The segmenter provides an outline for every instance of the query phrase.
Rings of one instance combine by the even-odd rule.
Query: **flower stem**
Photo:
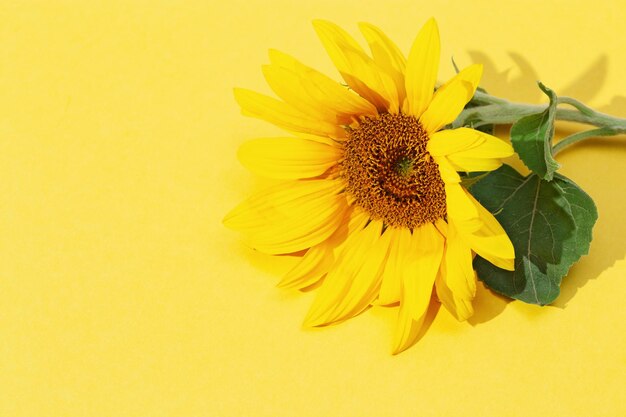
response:
[[[469,125],[475,127],[491,124],[513,124],[523,117],[528,115],[540,113],[546,109],[548,105],[535,105],[513,102],[478,91],[474,95],[473,102],[479,106],[465,109],[452,124],[453,128]],[[567,104],[574,107],[574,109],[567,109],[557,108],[556,115],[556,120],[571,121],[594,126],[607,129],[605,130],[596,129],[589,131],[601,136],[612,135],[626,132],[626,118],[620,118],[599,112],[570,97],[558,97],[557,104]],[[570,144],[594,136],[589,134],[584,136],[580,136],[567,145],[563,145],[559,150]]]
[[[594,137],[607,136],[611,136],[617,134],[613,129],[605,127],[600,127],[602,128],[592,129],[576,133],[566,137],[560,141],[552,147],[552,154],[555,155],[564,149],[580,141],[590,138]]]

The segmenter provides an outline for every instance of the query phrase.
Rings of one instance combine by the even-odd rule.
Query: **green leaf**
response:
[[[554,135],[554,123],[556,112],[557,98],[554,92],[540,83],[538,83],[543,92],[549,97],[550,101],[548,108],[539,114],[535,114],[524,117],[519,120],[512,126],[511,133],[511,141],[514,149],[518,154],[526,166],[533,172],[543,179],[550,181],[560,166],[557,161],[553,158],[552,151],[552,139]]]
[[[473,186],[470,191],[484,207],[494,214],[507,233],[515,249],[515,271],[506,271],[477,256],[473,264],[480,279],[493,290],[507,296],[529,303],[544,305],[553,302],[559,294],[561,281],[575,262],[588,252],[592,236],[592,229],[597,219],[597,211],[593,200],[573,182],[557,173],[552,181],[546,181],[534,174],[524,177],[508,165],[504,165]]]

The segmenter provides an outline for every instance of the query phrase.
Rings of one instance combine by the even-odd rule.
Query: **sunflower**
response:
[[[482,65],[470,65],[444,84],[435,88],[441,49],[436,20],[430,19],[419,32],[406,59],[398,48],[378,27],[363,23],[358,25],[369,46],[371,56],[343,29],[327,21],[314,21],[314,28],[346,84],[340,84],[284,53],[270,49],[270,64],[262,68],[265,78],[280,100],[244,89],[235,89],[235,97],[245,115],[262,119],[296,134],[292,137],[254,139],[242,145],[238,154],[241,163],[256,174],[281,181],[246,200],[226,216],[223,224],[242,233],[250,247],[268,254],[304,253],[278,286],[301,289],[320,284],[304,326],[323,326],[342,322],[375,305],[399,307],[392,352],[399,353],[416,342],[433,294],[460,321],[473,315],[472,301],[476,291],[476,275],[471,263],[475,253],[499,267],[513,270],[514,250],[510,240],[495,218],[468,193],[458,172],[492,171],[501,165],[500,159],[514,154],[510,146],[498,138],[470,128],[446,129],[473,96],[482,74]]]

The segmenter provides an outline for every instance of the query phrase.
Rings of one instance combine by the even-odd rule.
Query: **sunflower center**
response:
[[[382,220],[385,224],[398,227],[414,228],[446,216],[445,190],[438,166],[432,159],[426,148],[428,135],[415,117],[398,114],[383,114],[376,118],[364,118],[358,128],[350,130],[345,146],[344,158],[341,163],[341,175],[346,184],[346,192],[350,194],[356,204],[368,212],[373,219]]]
[[[402,156],[397,162],[395,168],[396,172],[402,177],[406,177],[407,176],[411,173],[413,166],[413,160],[405,156]]]

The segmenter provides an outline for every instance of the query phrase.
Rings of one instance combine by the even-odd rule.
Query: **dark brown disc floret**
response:
[[[340,165],[342,177],[346,184],[346,191],[354,199],[354,203],[369,213],[372,218],[391,226],[413,228],[445,217],[446,211],[445,188],[439,172],[438,166],[426,149],[428,135],[418,120],[411,116],[399,114],[383,114],[375,118],[364,118],[358,127],[349,131],[349,135],[344,144],[345,150],[344,158]]]

